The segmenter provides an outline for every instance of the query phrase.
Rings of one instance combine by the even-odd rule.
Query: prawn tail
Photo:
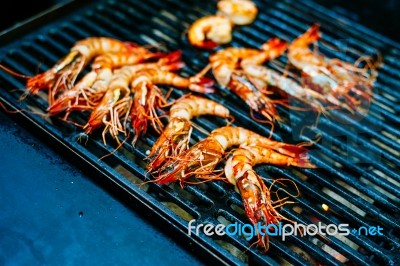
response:
[[[182,53],[182,52],[178,50],[173,52],[172,52],[165,55],[159,62],[160,64],[165,65],[167,66],[167,70],[170,71],[175,71],[183,68],[186,66],[181,57]]]
[[[169,64],[166,66],[166,70],[171,71],[176,71],[181,69],[185,67],[186,66],[184,62],[176,62]]]
[[[308,151],[305,147],[287,144],[282,144],[284,145],[280,145],[277,151],[283,154],[291,157],[294,158],[294,162],[291,164],[293,164],[300,167],[311,168],[315,168],[315,167],[309,160],[309,156]]]
[[[214,83],[214,82],[212,79],[204,77],[195,77],[197,76],[190,78],[191,84],[189,85],[189,89],[195,92],[206,93],[214,93],[215,91],[214,87],[213,89]]]
[[[270,57],[272,58],[275,58],[279,56],[283,53],[284,53],[288,46],[288,44],[287,42],[275,37],[276,38],[272,38],[266,42],[261,46],[261,50],[268,51],[269,51],[274,54]]]
[[[220,45],[218,43],[210,40],[206,40],[202,42],[200,46],[200,44],[197,45],[199,48],[211,50],[215,48]]]
[[[312,42],[314,42],[320,39],[321,35],[319,29],[320,28],[318,24],[313,24],[309,29],[303,36]]]
[[[179,50],[175,50],[177,51],[174,51],[165,55],[163,58],[168,61],[167,62],[167,63],[171,63],[180,62],[182,61],[182,52]]]

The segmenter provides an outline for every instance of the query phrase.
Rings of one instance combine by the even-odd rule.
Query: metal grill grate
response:
[[[50,141],[58,143],[75,155],[79,163],[119,185],[134,198],[139,207],[149,212],[170,230],[176,231],[177,235],[194,244],[193,248],[207,255],[208,260],[233,264],[252,263],[273,265],[278,264],[323,264],[338,265],[341,261],[356,264],[394,265],[399,264],[400,174],[399,109],[400,89],[400,45],[310,1],[256,1],[260,12],[255,24],[235,28],[233,46],[259,47],[267,39],[276,36],[289,41],[302,33],[313,23],[320,23],[323,33],[324,43],[318,48],[325,54],[353,62],[360,54],[376,54],[377,50],[381,52],[385,63],[380,70],[368,116],[357,123],[338,111],[332,112],[342,123],[322,117],[317,130],[322,137],[311,152],[312,160],[321,168],[310,170],[300,169],[286,169],[270,166],[259,166],[255,169],[266,178],[286,177],[296,182],[302,195],[296,199],[297,204],[284,206],[281,213],[288,218],[297,222],[307,224],[319,221],[326,224],[348,223],[353,228],[364,226],[383,226],[383,236],[359,236],[352,233],[347,237],[290,237],[284,242],[272,238],[270,252],[263,254],[253,247],[248,250],[250,243],[239,237],[208,238],[204,235],[187,237],[187,221],[195,218],[198,222],[218,224],[222,222],[247,221],[242,208],[240,197],[228,184],[216,182],[182,188],[175,184],[160,186],[152,183],[140,185],[145,178],[144,161],[145,153],[158,137],[152,132],[138,143],[134,151],[128,144],[102,160],[97,159],[113,151],[112,141],[105,147],[97,134],[81,141],[87,137],[73,126],[27,112],[19,114],[23,122],[31,125]],[[182,49],[187,67],[181,71],[182,75],[191,75],[202,69],[208,62],[209,53],[192,48],[188,43],[184,34],[191,22],[204,15],[215,13],[215,4],[212,0],[206,4],[195,1],[109,1],[90,3],[83,1],[69,4],[0,37],[4,45],[0,51],[1,63],[21,73],[32,74],[46,70],[65,54],[76,41],[89,36],[107,36],[144,44],[165,45],[168,50]],[[0,71],[0,98],[8,107],[46,113],[46,95],[29,96],[22,102],[17,101],[24,91],[23,81]],[[250,119],[248,107],[222,87],[218,94],[206,96],[227,106],[236,118],[236,125],[243,125],[261,134],[266,134],[267,127]],[[299,137],[298,132],[310,115],[278,108],[279,113],[288,120],[276,129],[274,139],[290,142],[306,141],[308,137]],[[223,125],[223,121],[212,121],[207,118],[199,118],[194,120],[197,126],[209,131]],[[72,118],[83,125],[88,115],[76,113]],[[193,135],[194,142],[204,138],[204,134],[197,130]],[[184,92],[174,91],[173,98],[179,97]],[[323,211],[322,204],[329,205],[330,211]],[[283,56],[278,62],[287,63]],[[330,46],[342,48],[334,51]]]

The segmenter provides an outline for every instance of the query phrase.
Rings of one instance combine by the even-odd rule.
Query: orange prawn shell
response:
[[[339,108],[344,109],[355,115],[354,118],[359,119],[355,113],[357,110],[360,114],[367,113],[371,99],[373,84],[377,76],[375,69],[375,65],[371,62],[371,58],[365,60],[367,67],[361,68],[356,65],[333,58],[329,58],[310,49],[310,45],[316,43],[321,37],[318,25],[313,25],[304,33],[298,37],[289,45],[288,52],[288,58],[290,63],[302,71],[303,83],[305,85],[326,99],[325,109],[335,109]]]
[[[236,25],[247,25],[252,23],[255,19],[258,13],[258,9],[254,2],[246,0],[220,0],[217,5],[218,9],[218,13],[227,17]]]
[[[191,119],[196,116],[205,115],[209,115],[218,116],[224,118],[229,118],[229,110],[221,104],[208,99],[191,95],[177,101],[170,109],[170,119],[168,124],[164,129],[161,135],[153,146],[148,157],[150,161],[147,166],[148,170],[152,172],[167,162],[169,156],[175,156],[187,150],[190,139],[190,136],[192,129]]]
[[[27,80],[26,86],[29,93],[34,94],[43,89],[50,89],[49,98],[49,104],[52,104],[54,100],[54,96],[61,90],[72,88],[75,84],[77,78],[80,73],[93,57],[105,53],[111,53],[128,51],[132,48],[137,46],[136,44],[128,43],[106,37],[90,37],[76,42],[67,55],[61,59],[51,68],[45,72],[37,75]]]
[[[281,220],[285,218],[277,212],[271,199],[269,189],[265,184],[261,177],[254,171],[252,167],[257,164],[264,163],[268,163],[273,165],[292,166],[290,165],[306,168],[315,168],[315,165],[309,162],[308,157],[303,155],[292,157],[275,151],[269,147],[265,147],[261,145],[248,145],[250,146],[241,147],[233,151],[232,155],[228,160],[225,166],[225,175],[230,183],[233,184],[241,195],[247,216],[253,224],[261,223],[270,224],[276,224]],[[267,251],[269,247],[268,235],[258,234],[257,244]]]
[[[188,31],[188,38],[190,43],[194,46],[200,48],[211,49],[215,47],[219,44],[225,44],[231,42],[232,38],[232,25],[231,21],[227,18],[223,16],[216,15],[212,15],[203,17],[195,21],[190,27]]]
[[[225,126],[215,130],[205,139],[199,142],[183,153],[178,155],[161,169],[157,178],[158,183],[163,184],[179,180],[182,182],[190,176],[196,176],[199,178],[206,176],[210,176],[213,172],[216,166],[220,161],[228,148],[235,146],[242,146],[252,144],[266,146],[282,154],[297,158],[307,151],[305,148],[276,141],[271,140],[247,129],[239,127]]]

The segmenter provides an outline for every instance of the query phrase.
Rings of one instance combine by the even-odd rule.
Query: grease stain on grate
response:
[[[232,244],[230,242],[218,239],[215,239],[214,242],[218,244],[224,249],[226,250],[235,257],[237,258],[244,263],[248,263],[248,256],[239,248],[238,248]]]
[[[364,194],[360,192],[356,189],[348,184],[340,180],[336,179],[333,181],[338,184],[354,194],[359,197],[360,197],[365,200],[369,202],[369,203],[373,203],[374,201],[374,200]]]
[[[365,216],[366,214],[366,212],[360,209],[360,208],[353,204],[348,201],[344,198],[338,194],[329,189],[330,188],[323,187],[322,189],[322,193],[323,192],[329,196],[334,200],[342,204],[348,208],[361,216]]]
[[[347,258],[337,251],[324,243],[316,238],[314,238],[310,241],[312,242],[318,246],[323,250],[339,261],[339,262],[344,263],[348,262],[349,261]]]
[[[117,172],[126,178],[141,189],[141,190],[146,191],[148,191],[149,187],[149,185],[139,177],[135,175],[130,171],[121,165],[118,165],[113,168],[117,171]]]
[[[176,204],[172,202],[160,202],[177,215],[183,219],[188,222],[196,218],[182,208]]]

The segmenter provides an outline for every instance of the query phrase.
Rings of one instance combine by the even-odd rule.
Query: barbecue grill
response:
[[[383,227],[383,235],[358,235],[352,232],[347,236],[292,236],[283,241],[272,237],[268,253],[264,254],[240,236],[209,237],[203,234],[187,236],[188,220],[195,219],[197,223],[226,224],[235,222],[248,223],[242,207],[240,196],[233,190],[231,185],[219,181],[181,187],[177,183],[166,186],[142,182],[151,179],[146,175],[144,157],[158,136],[151,131],[132,148],[127,142],[115,152],[116,145],[110,138],[104,146],[99,132],[87,137],[79,128],[56,119],[36,115],[47,111],[46,94],[30,95],[19,101],[24,92],[24,80],[0,71],[0,100],[9,110],[32,110],[12,115],[49,143],[63,149],[82,168],[112,182],[112,186],[126,194],[140,211],[150,215],[155,224],[174,232],[175,236],[188,245],[206,261],[230,264],[257,264],[274,265],[281,264],[364,265],[400,265],[400,172],[399,111],[400,45],[311,1],[255,1],[260,11],[257,19],[252,25],[234,28],[232,46],[258,47],[269,38],[276,37],[289,41],[301,34],[313,23],[320,23],[323,34],[323,42],[319,47],[321,53],[347,61],[354,61],[361,55],[382,55],[384,63],[380,69],[368,115],[358,121],[340,111],[331,111],[331,117],[321,117],[318,127],[298,134],[314,118],[310,112],[297,112],[277,107],[286,122],[276,126],[273,138],[291,143],[309,141],[317,135],[322,138],[311,149],[311,160],[317,165],[318,169],[293,169],[270,166],[256,166],[257,172],[266,178],[270,185],[276,177],[288,178],[296,183],[301,195],[294,199],[296,204],[285,205],[280,211],[285,217],[298,223],[349,224],[351,228],[378,226]],[[115,1],[76,1],[64,5],[0,36],[0,63],[20,73],[31,75],[45,71],[61,58],[77,40],[92,36],[106,36],[143,44],[152,44],[166,51],[182,50],[187,66],[179,73],[185,76],[194,75],[208,63],[209,52],[190,47],[185,35],[188,26],[200,16],[216,13],[215,2],[199,3],[195,1]],[[222,87],[218,93],[206,96],[227,106],[235,117],[235,125],[244,126],[264,135],[268,134],[269,127],[250,119],[249,109],[240,99]],[[192,143],[205,137],[205,133],[223,125],[223,121],[205,117],[194,119],[194,123],[203,130],[194,130]],[[77,123],[84,124],[88,117],[85,113],[75,113],[70,117]],[[287,63],[283,57],[270,64],[273,68]],[[185,92],[174,90],[172,97],[177,98]],[[289,193],[296,194],[295,188],[285,188]]]

